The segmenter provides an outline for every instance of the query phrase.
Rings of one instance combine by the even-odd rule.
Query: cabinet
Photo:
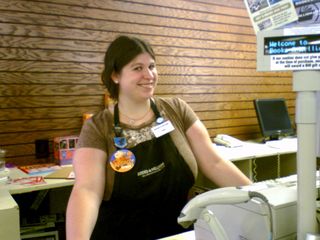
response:
[[[37,191],[27,192],[19,194],[13,194],[12,196],[19,207],[20,229],[21,239],[40,239],[65,240],[65,213],[69,197],[72,187],[70,186],[56,188],[46,189]]]
[[[1,189],[0,190],[0,239],[15,240],[20,239],[19,228],[19,208],[17,204],[12,197],[8,191]]]
[[[68,179],[46,179],[46,183],[37,185],[20,185],[0,183],[0,239],[13,240],[20,239],[20,222],[27,221],[31,222],[34,220],[36,224],[39,219],[43,222],[47,220],[50,222],[49,218],[60,213],[64,215],[67,201],[73,185],[74,180]],[[10,170],[10,176],[12,179],[29,176],[18,169],[15,168]],[[52,238],[45,238],[48,239],[59,239],[53,236],[58,234],[57,232],[52,232]],[[64,239],[64,233],[62,232],[58,238],[62,240]],[[26,215],[32,217],[26,220],[24,219]],[[61,229],[64,230],[64,222]],[[30,214],[31,212],[35,214]]]

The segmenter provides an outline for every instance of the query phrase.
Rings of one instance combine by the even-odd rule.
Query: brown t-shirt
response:
[[[181,155],[187,163],[195,178],[197,177],[198,170],[196,161],[185,134],[187,130],[198,118],[194,112],[186,102],[178,98],[166,98],[154,97],[155,102],[160,113],[165,119],[169,119],[175,128],[176,129],[169,134]],[[77,147],[79,148],[83,147],[96,148],[106,152],[108,158],[116,149],[113,144],[114,133],[113,126],[114,122],[112,113],[107,109],[106,109],[96,114],[85,122],[81,131]],[[110,198],[112,191],[114,179],[114,173],[109,164],[107,166],[105,200]],[[134,128],[134,131],[139,132],[139,130],[144,131],[149,126],[143,126],[139,129]]]

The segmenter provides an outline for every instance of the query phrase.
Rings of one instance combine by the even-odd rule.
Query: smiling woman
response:
[[[102,76],[102,80],[109,92],[111,97],[118,100],[119,88],[118,82],[116,76],[118,76],[123,68],[130,62],[130,66],[126,66],[132,68],[138,71],[142,71],[142,69],[138,60],[132,61],[132,60],[142,53],[147,53],[152,60],[154,67],[155,55],[153,49],[147,44],[139,39],[134,37],[120,36],[115,40],[111,43],[105,55],[104,61],[105,67]]]
[[[155,66],[154,59],[147,53],[142,53],[132,60],[132,62],[124,67],[123,68],[120,73],[112,73],[112,80],[119,84],[119,91],[118,100],[121,99],[119,102],[119,112],[126,116],[130,116],[134,119],[140,119],[144,120],[143,116],[147,115],[150,109],[149,101],[145,101],[153,96],[157,80],[158,75]]]
[[[242,185],[251,183],[249,179],[230,162],[226,161],[216,154],[207,130],[190,107],[182,100],[178,98],[162,98],[154,96],[155,89],[158,78],[154,53],[150,45],[146,41],[134,37],[120,36],[111,43],[105,55],[102,79],[111,97],[115,100],[115,104],[96,114],[86,121],[83,126],[73,161],[76,176],[76,181],[69,201],[67,213],[67,232],[68,240],[95,239],[156,239],[186,231],[176,222],[181,210],[188,200],[188,194],[195,181],[199,167],[208,179],[214,182],[219,186]]]
[[[157,70],[155,66],[155,56],[151,47],[146,42],[134,37],[120,36],[111,44],[105,56],[105,68],[103,72],[102,79],[112,97],[118,101],[118,105],[120,116],[120,120],[124,123],[136,126],[148,120],[154,116],[150,110],[150,106],[149,101],[145,101],[153,96],[158,77]]]

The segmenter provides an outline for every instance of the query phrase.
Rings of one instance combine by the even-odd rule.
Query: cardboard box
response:
[[[59,165],[67,165],[72,164],[72,160],[73,156],[78,140],[78,136],[65,136],[63,137],[58,137],[54,138],[53,144],[54,146],[54,157],[56,161],[57,161]]]

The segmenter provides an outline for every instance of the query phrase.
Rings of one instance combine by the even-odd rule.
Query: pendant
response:
[[[122,133],[122,128],[118,126],[114,126],[114,129],[116,136],[120,136]]]
[[[126,172],[130,170],[134,167],[135,163],[136,160],[134,155],[130,150],[126,149],[118,149],[120,150],[116,150],[111,156],[109,160],[110,166],[111,164],[112,169],[118,172]]]
[[[127,146],[127,142],[125,137],[114,137],[114,145],[118,148],[123,148]]]

